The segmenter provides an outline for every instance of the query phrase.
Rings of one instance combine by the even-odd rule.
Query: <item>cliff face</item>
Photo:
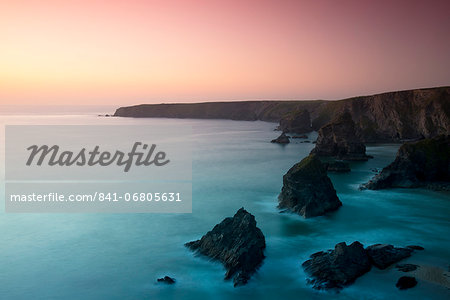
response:
[[[280,122],[280,129],[286,132],[303,133],[312,130],[318,130],[346,110],[351,114],[356,126],[360,131],[363,142],[388,142],[432,137],[441,134],[450,134],[450,87],[438,87],[440,88],[421,89],[393,92],[361,97],[357,97],[336,101],[259,101],[219,102],[184,104],[163,104],[130,106],[117,109],[114,115],[122,117],[149,117],[247,120],[258,120],[274,122]]]
[[[441,135],[431,139],[427,139],[413,143],[406,143],[399,148],[395,161],[385,168],[362,188],[375,189],[373,190],[394,187],[401,187],[406,188],[424,186],[433,183],[435,188],[439,188],[439,184],[446,187],[450,182],[450,136]]]
[[[312,131],[311,119],[309,111],[305,109],[299,112],[293,112],[283,117],[280,121],[280,128],[285,132],[292,132],[300,134],[307,133]]]
[[[312,152],[320,156],[331,156],[346,160],[368,160],[368,157],[365,152],[366,148],[359,136],[351,115],[348,111],[346,111],[328,124],[322,127],[319,131],[316,145]]]
[[[441,134],[450,134],[450,87],[437,88],[424,89],[385,93],[371,96],[359,97],[322,104],[315,110],[311,112],[313,128],[317,130],[343,111],[349,111],[359,131],[364,142],[372,142],[397,141],[432,137]]]

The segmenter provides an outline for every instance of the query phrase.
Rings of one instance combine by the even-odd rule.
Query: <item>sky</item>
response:
[[[376,1],[356,0],[325,1],[279,0],[231,0],[223,1],[165,0],[159,1],[115,0],[38,0],[0,0],[0,104],[53,105],[93,104],[98,105],[116,104],[123,105],[144,103],[195,102],[226,100],[289,99],[336,99],[395,90],[450,85],[450,1],[380,0]]]

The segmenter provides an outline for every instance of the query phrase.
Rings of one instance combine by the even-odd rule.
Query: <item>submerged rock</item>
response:
[[[380,269],[384,269],[393,264],[398,262],[403,259],[412,255],[413,249],[409,248],[397,248],[392,245],[380,244],[376,244],[370,246],[366,248],[367,253],[373,265]]]
[[[367,161],[369,157],[366,154],[366,148],[361,139],[360,139],[351,115],[347,110],[345,112],[326,125],[320,128],[316,145],[312,152],[320,156],[325,156],[336,157],[344,160]]]
[[[227,270],[225,279],[229,279],[233,278],[234,286],[245,285],[250,277],[261,264],[264,258],[263,250],[265,249],[265,239],[263,234],[256,224],[255,217],[241,207],[233,217],[226,218],[207,233],[199,240],[186,243],[185,246],[201,254],[222,262]]]
[[[400,277],[395,286],[401,290],[402,290],[411,288],[417,285],[417,281],[414,277],[406,276],[402,276],[404,277]]]
[[[158,282],[169,284],[173,284],[175,283],[175,279],[168,276],[164,276],[163,278],[158,278],[157,281]]]
[[[331,181],[327,175],[325,167],[321,162],[318,157],[314,155],[310,155],[302,160],[301,162],[294,165],[283,177],[283,186],[280,194],[278,198],[279,202],[278,208],[285,209],[297,213],[306,218],[318,216],[338,209],[342,204],[338,197]]]
[[[279,137],[271,141],[271,143],[275,143],[284,144],[290,143],[289,137],[283,132]]]
[[[316,289],[340,289],[352,283],[360,276],[371,270],[371,264],[368,256],[362,244],[358,242],[355,242],[348,246],[344,243],[340,243],[336,245],[334,250],[330,250],[326,252],[318,252],[314,254],[305,262],[302,265],[305,270],[312,278],[307,281]]]
[[[414,271],[420,266],[413,264],[399,264],[395,266],[399,271],[404,272],[409,272]]]
[[[333,161],[335,162],[331,162],[325,163],[325,164],[327,171],[332,172],[339,172],[337,173],[349,172],[351,171],[349,163],[341,161]]]
[[[433,183],[435,186],[441,182],[443,186],[447,186],[450,182],[450,135],[442,135],[437,137],[429,139],[425,139],[418,142],[403,144],[398,151],[395,161],[386,167],[370,181],[361,187],[374,190],[394,187],[407,188],[426,186]]]
[[[418,251],[424,250],[424,247],[417,245],[409,245],[406,247],[414,250],[420,250]]]

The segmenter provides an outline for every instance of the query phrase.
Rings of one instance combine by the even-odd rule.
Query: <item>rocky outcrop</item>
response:
[[[366,149],[365,145],[362,142],[356,129],[350,113],[346,111],[328,124],[322,127],[319,131],[316,145],[312,152],[320,156],[325,156],[336,157],[345,160],[367,160]]]
[[[361,243],[355,241],[349,246],[344,242],[335,245],[335,249],[331,250],[318,252],[311,255],[309,260],[305,261],[302,265],[305,271],[310,277],[307,281],[316,289],[340,289],[352,283],[360,276],[370,271],[372,265],[382,269],[411,255],[414,250],[410,248],[396,248],[391,245],[384,245],[378,244],[370,246],[365,249]]]
[[[295,135],[291,137],[294,139],[306,139],[309,137],[306,135]]]
[[[336,101],[258,101],[218,102],[183,104],[147,104],[118,108],[113,116],[127,117],[182,118],[211,119],[256,120],[275,122],[280,122],[280,129],[286,132],[307,130],[308,126],[305,110],[309,113],[313,130],[318,130],[346,110],[350,113],[360,133],[363,142],[390,142],[432,137],[442,134],[450,134],[450,87],[433,88],[409,90],[357,97]]]
[[[271,140],[271,144],[272,143],[286,144],[290,143],[289,137],[283,132],[278,138]]]
[[[333,162],[328,162],[324,163],[328,172],[332,172],[343,173],[349,172],[351,171],[349,163],[341,161],[331,161]]]
[[[409,248],[397,248],[391,245],[381,244],[378,244],[367,247],[366,251],[373,265],[380,269],[384,269],[397,262],[412,255],[413,249]]]
[[[306,272],[312,278],[307,280],[316,289],[340,289],[352,283],[360,276],[371,270],[371,264],[368,256],[362,244],[358,242],[355,242],[348,246],[344,243],[340,243],[336,245],[334,250],[330,250],[326,252],[318,252],[312,255],[310,259],[303,263],[302,265]]]
[[[297,213],[306,218],[319,216],[338,209],[342,204],[338,197],[330,179],[327,175],[325,167],[316,155],[310,155],[292,167],[283,177],[283,186],[280,194],[278,198],[279,202],[278,208],[288,210]]]
[[[158,277],[157,282],[161,283],[170,284],[168,285],[173,284],[176,282],[175,279],[168,276],[164,276],[163,278],[159,278]]]
[[[401,290],[403,290],[408,289],[416,286],[417,285],[417,281],[414,277],[406,276],[402,276],[404,277],[400,277],[395,286]]]
[[[185,244],[188,248],[208,257],[221,261],[227,270],[225,279],[229,279],[233,278],[234,286],[245,285],[250,277],[261,264],[264,258],[263,250],[265,249],[265,239],[263,234],[256,224],[255,217],[241,207],[233,217],[226,218],[207,233],[199,240],[190,242]]]
[[[431,184],[435,186],[440,183],[445,187],[449,185],[450,181],[450,136],[446,135],[442,135],[431,139],[427,139],[417,142],[403,144],[398,151],[395,161],[386,167],[370,181],[361,187],[375,190],[394,187],[409,188],[424,186]]]
[[[417,245],[409,245],[406,247],[414,250],[418,250],[420,251],[425,250],[425,248],[421,246]]]
[[[396,265],[397,270],[401,271],[402,272],[411,272],[416,270],[420,267],[418,265],[412,264],[400,264]]]
[[[298,133],[298,134],[311,132],[312,130],[311,120],[309,111],[305,110],[301,110],[303,111],[295,112],[291,113],[284,117],[280,121],[280,127],[284,131],[294,133]]]

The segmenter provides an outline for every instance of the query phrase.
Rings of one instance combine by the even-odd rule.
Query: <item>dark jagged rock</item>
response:
[[[185,244],[188,248],[208,257],[221,261],[227,270],[225,279],[229,279],[233,278],[234,286],[245,285],[250,277],[261,264],[264,258],[263,250],[265,249],[265,239],[263,234],[256,224],[255,217],[241,207],[233,217],[226,218],[207,233],[199,240],[190,242]]]
[[[346,111],[331,122],[321,128],[319,131],[316,145],[312,152],[320,156],[325,156],[336,157],[340,159],[348,160],[365,161],[369,158],[366,154],[366,148],[361,139],[360,139],[351,115],[348,111]]]
[[[292,138],[299,139],[306,139],[309,137],[306,135],[295,135],[293,136],[292,137]]]
[[[287,132],[292,132],[300,134],[303,133],[307,133],[312,131],[310,114],[308,110],[303,110],[298,112],[294,112],[284,117],[280,120],[280,128]]]
[[[399,271],[404,272],[410,272],[415,270],[420,266],[413,264],[399,264],[395,266]]]
[[[333,161],[335,162],[331,162],[325,163],[326,168],[328,172],[339,172],[337,173],[350,172],[351,170],[349,164],[349,163],[341,161]]]
[[[400,277],[395,286],[401,290],[403,290],[408,289],[416,286],[417,285],[417,281],[414,277],[406,276],[402,276],[404,277]]]
[[[289,137],[283,132],[279,137],[271,141],[271,143],[275,143],[284,144],[290,143]]]
[[[425,186],[425,187],[432,183],[438,186],[441,182],[444,187],[450,183],[450,135],[442,135],[431,139],[427,139],[417,142],[403,144],[398,151],[395,161],[386,167],[370,181],[361,187],[374,190],[394,187],[407,188],[411,188]]]
[[[159,282],[167,284],[173,284],[175,283],[175,279],[168,276],[164,276],[163,278],[159,278],[158,277],[157,282]]]
[[[305,262],[302,265],[305,270],[312,278],[307,281],[316,289],[340,289],[352,283],[360,276],[371,270],[371,264],[368,256],[362,244],[358,242],[355,242],[348,246],[344,243],[340,243],[336,245],[334,250],[330,250],[326,252],[318,252],[314,254]]]
[[[390,265],[400,260],[410,256],[413,251],[411,248],[396,248],[391,245],[386,245],[378,244],[370,246],[365,249],[361,243],[356,241],[348,246],[343,242],[336,245],[334,250],[323,251],[312,254],[309,260],[305,261],[302,265],[306,272],[311,278],[307,279],[308,283],[311,283],[315,289],[340,289],[352,283],[355,279],[369,271],[373,265],[380,269],[384,269]],[[398,269],[405,272],[415,270],[418,266],[409,264],[405,265],[397,265]]]
[[[282,190],[278,198],[279,202],[278,208],[282,209],[286,209],[299,214],[306,218],[318,216],[338,209],[342,204],[338,197],[331,181],[327,175],[325,167],[321,162],[318,157],[314,155],[310,155],[302,160],[301,162],[294,165],[283,177],[283,185]]]
[[[405,258],[410,257],[414,249],[408,248],[397,248],[392,245],[380,244],[376,244],[370,246],[366,248],[367,253],[373,265],[380,269],[384,269],[395,263],[396,263]]]

